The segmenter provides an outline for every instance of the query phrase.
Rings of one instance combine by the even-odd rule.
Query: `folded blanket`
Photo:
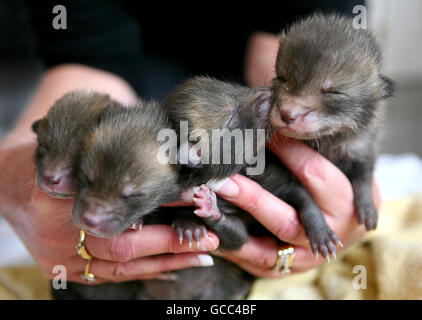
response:
[[[380,210],[380,218],[378,228],[375,232],[371,232],[360,242],[344,251],[336,260],[304,273],[286,276],[282,279],[260,279],[255,282],[249,299],[422,299],[422,193],[401,199],[388,202],[383,204]],[[2,267],[0,271],[0,299],[50,299],[49,288],[49,282],[37,267]]]

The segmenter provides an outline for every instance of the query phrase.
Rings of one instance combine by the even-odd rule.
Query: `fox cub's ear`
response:
[[[104,108],[101,112],[98,119],[98,123],[99,123],[106,119],[110,118],[117,108],[117,107],[112,105],[109,103],[107,104],[106,104]]]
[[[32,124],[32,130],[34,133],[38,133],[38,130],[41,123],[43,119],[40,119],[36,121]]]
[[[394,94],[396,90],[396,85],[393,80],[383,75],[379,75],[380,78],[383,83],[383,93],[384,91],[383,97],[385,98],[392,97]]]

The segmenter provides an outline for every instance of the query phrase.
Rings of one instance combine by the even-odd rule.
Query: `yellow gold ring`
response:
[[[293,247],[291,247],[284,249],[280,248],[277,252],[277,260],[274,267],[273,266],[272,270],[279,271],[281,275],[288,274],[291,272],[290,267],[292,266],[295,256],[295,251]]]
[[[76,247],[78,255],[83,259],[88,261],[87,262],[84,272],[81,276],[82,279],[87,282],[94,282],[96,279],[94,274],[90,272],[90,268],[92,260],[92,257],[88,252],[85,247],[85,231],[81,230],[80,231],[80,232],[78,240]]]

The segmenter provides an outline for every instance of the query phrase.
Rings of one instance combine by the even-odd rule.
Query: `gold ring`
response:
[[[292,266],[295,256],[295,251],[293,247],[288,247],[290,248],[283,249],[279,249],[277,252],[277,260],[274,267],[273,266],[272,270],[279,271],[281,275],[287,274],[291,273],[290,267]]]
[[[96,279],[94,274],[89,272],[91,264],[92,258],[92,257],[88,252],[85,247],[85,231],[81,230],[80,231],[80,232],[78,240],[76,247],[78,255],[82,258],[82,259],[87,260],[87,264],[86,264],[84,273],[80,275],[82,279],[87,282],[94,282]]]

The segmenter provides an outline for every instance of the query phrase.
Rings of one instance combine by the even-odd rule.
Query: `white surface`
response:
[[[422,160],[414,154],[405,154],[403,155],[383,155],[379,157],[376,165],[375,178],[379,186],[383,201],[387,201],[399,198],[417,192],[422,192]],[[0,266],[11,265],[23,265],[34,264],[33,260],[27,251],[6,221],[0,217]]]
[[[413,193],[422,192],[422,160],[417,155],[409,153],[410,154],[396,155],[383,155],[378,158],[375,170],[375,179],[379,185],[382,201],[387,201],[396,199]]]
[[[35,263],[23,245],[20,240],[15,234],[11,227],[8,225],[4,219],[0,217],[0,266],[13,265],[29,265]]]
[[[422,19],[419,18],[422,11],[422,1],[418,0],[367,0],[368,8],[369,28],[375,31],[385,49],[385,62],[387,73],[396,80],[404,78],[417,79],[422,79],[422,59],[420,59],[422,52]]]

